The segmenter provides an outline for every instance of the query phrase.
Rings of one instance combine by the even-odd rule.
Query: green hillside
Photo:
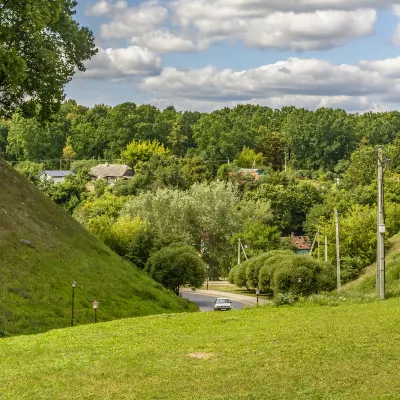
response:
[[[400,234],[398,234],[389,239],[387,248],[386,265],[386,291],[388,296],[400,296]],[[367,268],[360,277],[344,286],[343,291],[369,293],[375,293],[376,283],[376,263]]]
[[[192,311],[194,306],[168,292],[140,271],[118,257],[100,241],[85,231],[80,225],[24,178],[18,174],[4,161],[0,160],[0,336],[41,332],[54,328],[64,327],[70,325],[71,281],[77,281],[76,296],[76,324],[90,323],[93,319],[93,312],[91,302],[95,299],[100,302],[98,318],[103,321],[121,318],[161,313]]]
[[[270,307],[223,313],[202,313],[143,317],[53,331],[36,336],[8,338],[0,341],[0,399],[5,400],[42,399],[46,400],[73,399],[99,400],[142,399],[218,400],[263,399],[319,399],[352,400],[398,399],[400,391],[399,298],[383,302],[330,306],[285,307],[281,308]]]

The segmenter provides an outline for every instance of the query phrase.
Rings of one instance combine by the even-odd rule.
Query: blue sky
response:
[[[95,33],[99,54],[86,63],[87,71],[83,74],[78,73],[66,88],[67,96],[89,106],[100,103],[114,105],[127,101],[153,104],[161,108],[173,104],[177,109],[208,111],[241,103],[260,104],[278,108],[287,105],[314,108],[323,106],[344,108],[350,111],[387,110],[398,108],[400,97],[400,1],[362,0],[161,0],[80,0],[76,17],[81,24],[88,27]]]

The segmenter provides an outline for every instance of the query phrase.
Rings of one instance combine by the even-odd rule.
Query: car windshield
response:
[[[218,299],[217,298],[216,303],[227,303],[230,301],[227,299]]]

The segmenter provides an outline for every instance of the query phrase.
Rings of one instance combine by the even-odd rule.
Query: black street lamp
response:
[[[71,281],[72,291],[72,300],[71,305],[72,303],[71,320],[71,327],[74,326],[74,293],[76,285],[76,283],[74,280],[72,283]]]
[[[207,274],[206,287],[208,291],[209,288],[209,267],[207,264]]]
[[[98,303],[95,299],[92,303],[94,312],[94,322],[97,323],[97,311],[99,303],[99,301]]]

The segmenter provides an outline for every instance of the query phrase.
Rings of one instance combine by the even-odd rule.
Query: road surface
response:
[[[202,294],[194,292],[182,291],[181,293],[182,297],[190,301],[199,305],[200,311],[204,312],[213,311],[214,309],[213,307],[215,299],[219,297],[225,297],[230,299],[229,294],[224,293],[219,296]],[[246,306],[250,305],[235,300],[231,300],[233,309],[239,310]]]

